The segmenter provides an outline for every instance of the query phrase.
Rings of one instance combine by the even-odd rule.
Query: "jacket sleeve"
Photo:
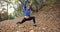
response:
[[[22,8],[26,9],[26,5],[27,1],[24,1],[24,7]]]

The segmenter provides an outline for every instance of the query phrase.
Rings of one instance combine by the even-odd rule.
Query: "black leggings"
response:
[[[30,18],[25,18],[19,23],[24,23],[26,21],[33,20],[34,25],[35,23],[35,17],[28,17]]]

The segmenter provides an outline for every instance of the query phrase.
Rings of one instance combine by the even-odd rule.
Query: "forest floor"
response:
[[[60,0],[57,0],[54,6],[52,7],[46,6],[38,12],[33,15],[34,16],[36,17],[36,22],[37,26],[35,27],[33,26],[33,22],[31,21],[26,21],[25,23],[21,24],[18,26],[16,23],[24,18],[22,17],[18,17],[17,19],[11,20],[7,20],[0,22],[0,32],[60,32]]]

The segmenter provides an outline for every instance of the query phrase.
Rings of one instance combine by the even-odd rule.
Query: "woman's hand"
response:
[[[28,0],[24,0],[26,1]]]
[[[32,0],[30,4],[31,6],[32,4]]]

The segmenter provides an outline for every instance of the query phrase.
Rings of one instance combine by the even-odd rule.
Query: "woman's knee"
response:
[[[35,17],[31,17],[31,19],[35,19]]]

